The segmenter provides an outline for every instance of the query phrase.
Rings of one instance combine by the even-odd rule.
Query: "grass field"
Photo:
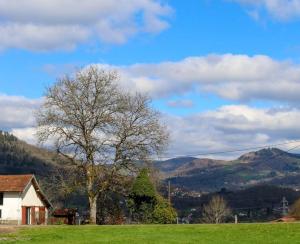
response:
[[[11,229],[14,232],[2,231],[0,225],[0,242],[19,243],[77,243],[99,243],[103,242],[108,243],[176,243],[220,243],[224,244],[231,243],[264,243],[300,243],[300,223],[276,223],[272,224],[241,224],[235,225],[231,224],[215,225],[167,225],[111,226],[51,226],[23,227]]]

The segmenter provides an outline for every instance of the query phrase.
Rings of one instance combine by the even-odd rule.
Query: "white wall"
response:
[[[21,199],[20,194],[22,193],[8,192],[4,192],[3,197],[3,203],[2,207],[0,204],[0,209],[2,209],[2,220],[16,220],[21,221],[21,214],[22,216],[21,209]]]
[[[41,201],[36,192],[35,189],[31,183],[30,185],[25,191],[22,195],[22,201],[21,205],[24,206],[44,206],[43,202]]]

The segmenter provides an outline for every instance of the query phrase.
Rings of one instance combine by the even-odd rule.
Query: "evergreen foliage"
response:
[[[154,199],[155,199],[156,193],[155,187],[154,186],[149,177],[149,171],[146,169],[142,169],[138,176],[133,184],[131,193],[132,197],[137,199],[137,200],[146,198],[150,201]]]
[[[173,223],[176,219],[176,212],[164,198],[158,194],[153,183],[151,182],[148,169],[142,169],[140,173],[133,184],[132,190],[128,200],[127,204],[131,212],[132,220],[143,223],[158,223],[162,224]]]

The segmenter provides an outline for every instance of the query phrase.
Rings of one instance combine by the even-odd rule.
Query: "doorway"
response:
[[[26,207],[26,225],[30,225],[31,223],[31,208],[30,207]]]

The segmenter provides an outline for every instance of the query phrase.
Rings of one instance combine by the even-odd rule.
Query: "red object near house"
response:
[[[67,209],[57,209],[53,211],[52,216],[50,219],[50,223],[52,224],[56,224],[61,223],[71,225],[75,225],[76,219],[76,217],[77,209],[69,209],[65,208]]]
[[[22,225],[25,225],[26,223],[26,207],[24,206],[22,206]]]
[[[281,218],[274,221],[272,222],[292,222],[299,221],[299,219],[295,217],[291,216],[285,216]]]
[[[39,222],[41,223],[45,223],[45,207],[39,207]]]

